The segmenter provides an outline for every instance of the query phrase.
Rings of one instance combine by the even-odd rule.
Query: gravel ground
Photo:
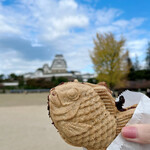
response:
[[[36,94],[0,94],[0,149],[3,150],[82,150],[82,148],[74,147],[69,145],[62,140],[59,134],[55,128],[51,123],[51,121],[49,117],[48,118],[47,103],[47,97],[48,93],[40,93]]]

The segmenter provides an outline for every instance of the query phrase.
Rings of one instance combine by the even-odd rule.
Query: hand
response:
[[[150,144],[150,124],[136,124],[128,126],[127,126],[122,129],[121,133],[123,137],[124,138],[129,141],[134,142],[140,143],[143,144]]]

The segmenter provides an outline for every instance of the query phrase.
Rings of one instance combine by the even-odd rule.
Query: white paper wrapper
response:
[[[150,124],[150,98],[149,98],[145,95],[141,93],[137,92],[132,92],[127,90],[120,95],[123,95],[125,99],[125,103],[124,108],[127,107],[131,106],[135,104],[139,104],[138,105],[132,117],[128,123],[127,125],[136,124]],[[108,150],[150,150],[150,144],[141,144],[125,141],[122,137],[120,133],[110,145],[107,149]],[[118,98],[115,100],[118,101]],[[83,150],[86,150],[84,147]]]
[[[149,98],[145,95],[141,93],[137,92],[134,92],[126,91],[122,94],[125,98],[125,100],[126,102],[124,106],[127,107],[132,105],[136,103],[138,103],[138,105],[132,117],[129,121],[127,125],[136,124],[150,124],[150,98]],[[110,145],[107,149],[108,150],[150,150],[150,144],[141,144],[125,141],[122,137],[120,133],[116,138]]]

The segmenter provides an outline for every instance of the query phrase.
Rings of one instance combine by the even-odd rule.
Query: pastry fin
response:
[[[92,126],[84,123],[73,122],[69,122],[65,121],[67,122],[63,121],[65,122],[61,122],[61,126],[63,127],[63,131],[66,136],[70,138],[71,137],[75,136],[80,135],[88,131]]]
[[[98,94],[104,103],[106,108],[110,113],[111,115],[115,115],[118,111],[115,105],[115,100],[112,96],[110,92],[107,88],[107,87],[100,85],[98,85],[94,87],[94,89]]]

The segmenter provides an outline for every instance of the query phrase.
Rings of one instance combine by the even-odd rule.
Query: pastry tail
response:
[[[99,149],[87,149],[90,150],[106,150],[106,148],[101,148]]]
[[[125,111],[117,113],[116,118],[117,125],[116,136],[121,132],[121,130],[128,122],[132,117],[133,114],[135,110],[135,108],[130,108],[132,109],[129,109]]]

